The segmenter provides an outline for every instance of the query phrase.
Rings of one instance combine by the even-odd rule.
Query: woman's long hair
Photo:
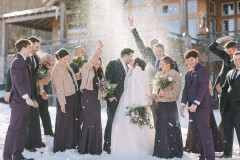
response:
[[[96,72],[95,66],[94,68],[93,66],[95,75],[96,76],[101,80],[104,78],[104,74],[102,66],[102,64],[98,69]],[[100,57],[99,60],[101,61],[101,65],[102,63],[102,61]]]

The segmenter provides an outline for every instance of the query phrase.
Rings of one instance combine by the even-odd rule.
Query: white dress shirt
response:
[[[120,59],[120,60],[124,68],[126,75],[127,73],[127,69],[128,71],[127,66],[124,62],[123,62],[121,58]]]

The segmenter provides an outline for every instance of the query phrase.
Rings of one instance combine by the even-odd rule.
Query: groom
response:
[[[120,98],[124,90],[124,81],[128,70],[127,65],[132,59],[134,51],[129,48],[126,48],[121,51],[121,58],[116,60],[110,61],[107,66],[105,76],[107,80],[114,84],[117,84],[117,87],[115,89],[113,94],[112,95],[108,95],[106,96],[107,102],[107,114],[108,118],[107,123],[105,130],[104,141],[104,146],[103,150],[107,152],[109,155],[111,152],[111,140],[112,124],[116,110],[117,109]]]

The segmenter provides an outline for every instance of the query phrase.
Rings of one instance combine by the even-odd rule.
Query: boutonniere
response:
[[[193,76],[196,71],[194,70],[192,70],[191,73],[191,78]]]
[[[27,68],[31,71],[31,65],[30,64],[31,63],[27,64]]]

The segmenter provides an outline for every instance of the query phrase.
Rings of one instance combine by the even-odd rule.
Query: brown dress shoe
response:
[[[36,152],[38,151],[34,148],[32,148],[27,150],[30,152]]]
[[[221,155],[221,156],[218,157],[220,158],[232,158],[232,156]]]

